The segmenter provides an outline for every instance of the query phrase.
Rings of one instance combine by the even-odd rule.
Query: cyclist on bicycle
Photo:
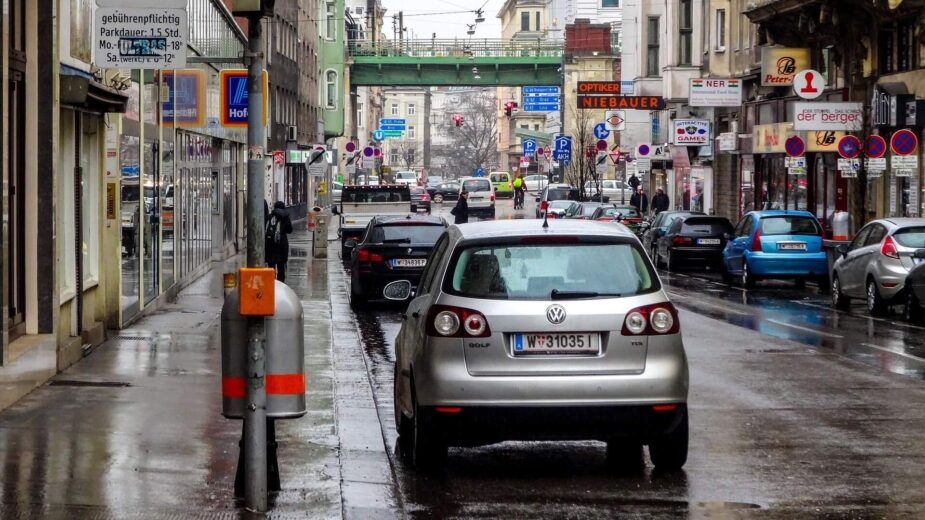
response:
[[[515,192],[515,199],[514,203],[515,209],[519,208],[523,208],[525,197],[526,184],[523,178],[522,174],[518,174],[518,177],[513,181],[513,185]]]

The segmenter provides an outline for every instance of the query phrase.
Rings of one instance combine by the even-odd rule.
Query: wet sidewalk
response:
[[[221,417],[219,319],[223,300],[222,273],[237,266],[215,262],[213,270],[180,293],[179,300],[140,320],[132,328],[120,331],[78,363],[0,414],[0,516],[3,520],[43,518],[79,519],[246,518],[232,494],[241,423]],[[271,498],[272,518],[380,518],[394,515],[393,486],[382,439],[364,435],[362,431],[379,431],[378,421],[369,425],[366,410],[376,411],[367,382],[365,391],[357,362],[363,363],[355,331],[346,330],[349,315],[338,319],[337,328],[353,348],[335,354],[328,268],[340,268],[337,259],[312,261],[310,234],[298,230],[293,236],[287,283],[301,296],[305,315],[305,362],[309,413],[304,418],[277,423],[282,492]],[[348,375],[341,377],[334,364],[342,364]]]

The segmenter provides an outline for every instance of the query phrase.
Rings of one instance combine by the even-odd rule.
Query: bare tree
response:
[[[457,177],[470,175],[479,168],[491,169],[497,166],[497,110],[495,97],[480,90],[460,92],[460,100],[456,111],[465,119],[461,126],[456,126],[452,118],[448,117],[436,124],[435,131],[449,138],[452,144],[431,147],[434,158],[438,158],[447,165],[447,172]]]
[[[402,167],[407,170],[412,169],[422,156],[418,155],[422,152],[416,148],[418,147],[418,141],[409,140],[400,140],[390,142],[390,150],[397,150],[399,153],[399,160],[397,164],[391,164],[393,168],[398,167]]]
[[[597,172],[597,151],[596,147],[597,139],[594,135],[594,122],[591,111],[578,109],[574,107],[569,107],[575,124],[572,137],[572,156],[571,161],[565,171],[566,181],[570,184],[578,187],[580,199],[585,200],[592,197],[600,197],[601,193],[600,177]],[[585,186],[590,181],[593,193],[586,192]]]

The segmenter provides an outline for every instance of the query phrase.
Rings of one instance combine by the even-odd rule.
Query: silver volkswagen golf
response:
[[[647,256],[636,237],[623,226],[585,221],[551,221],[545,230],[536,219],[476,223],[449,227],[434,246],[416,294],[405,314],[396,340],[395,417],[401,454],[415,467],[432,469],[444,463],[448,446],[477,446],[509,440],[596,440],[606,442],[609,461],[628,460],[646,444],[655,467],[675,470],[685,464],[688,450],[688,369],[677,312],[668,299]]]

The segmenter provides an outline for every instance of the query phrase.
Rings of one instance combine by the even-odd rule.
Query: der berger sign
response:
[[[863,107],[861,103],[828,102],[794,102],[793,107],[793,113],[794,129],[799,131],[804,130],[808,131],[815,130],[855,131],[863,130]]]

